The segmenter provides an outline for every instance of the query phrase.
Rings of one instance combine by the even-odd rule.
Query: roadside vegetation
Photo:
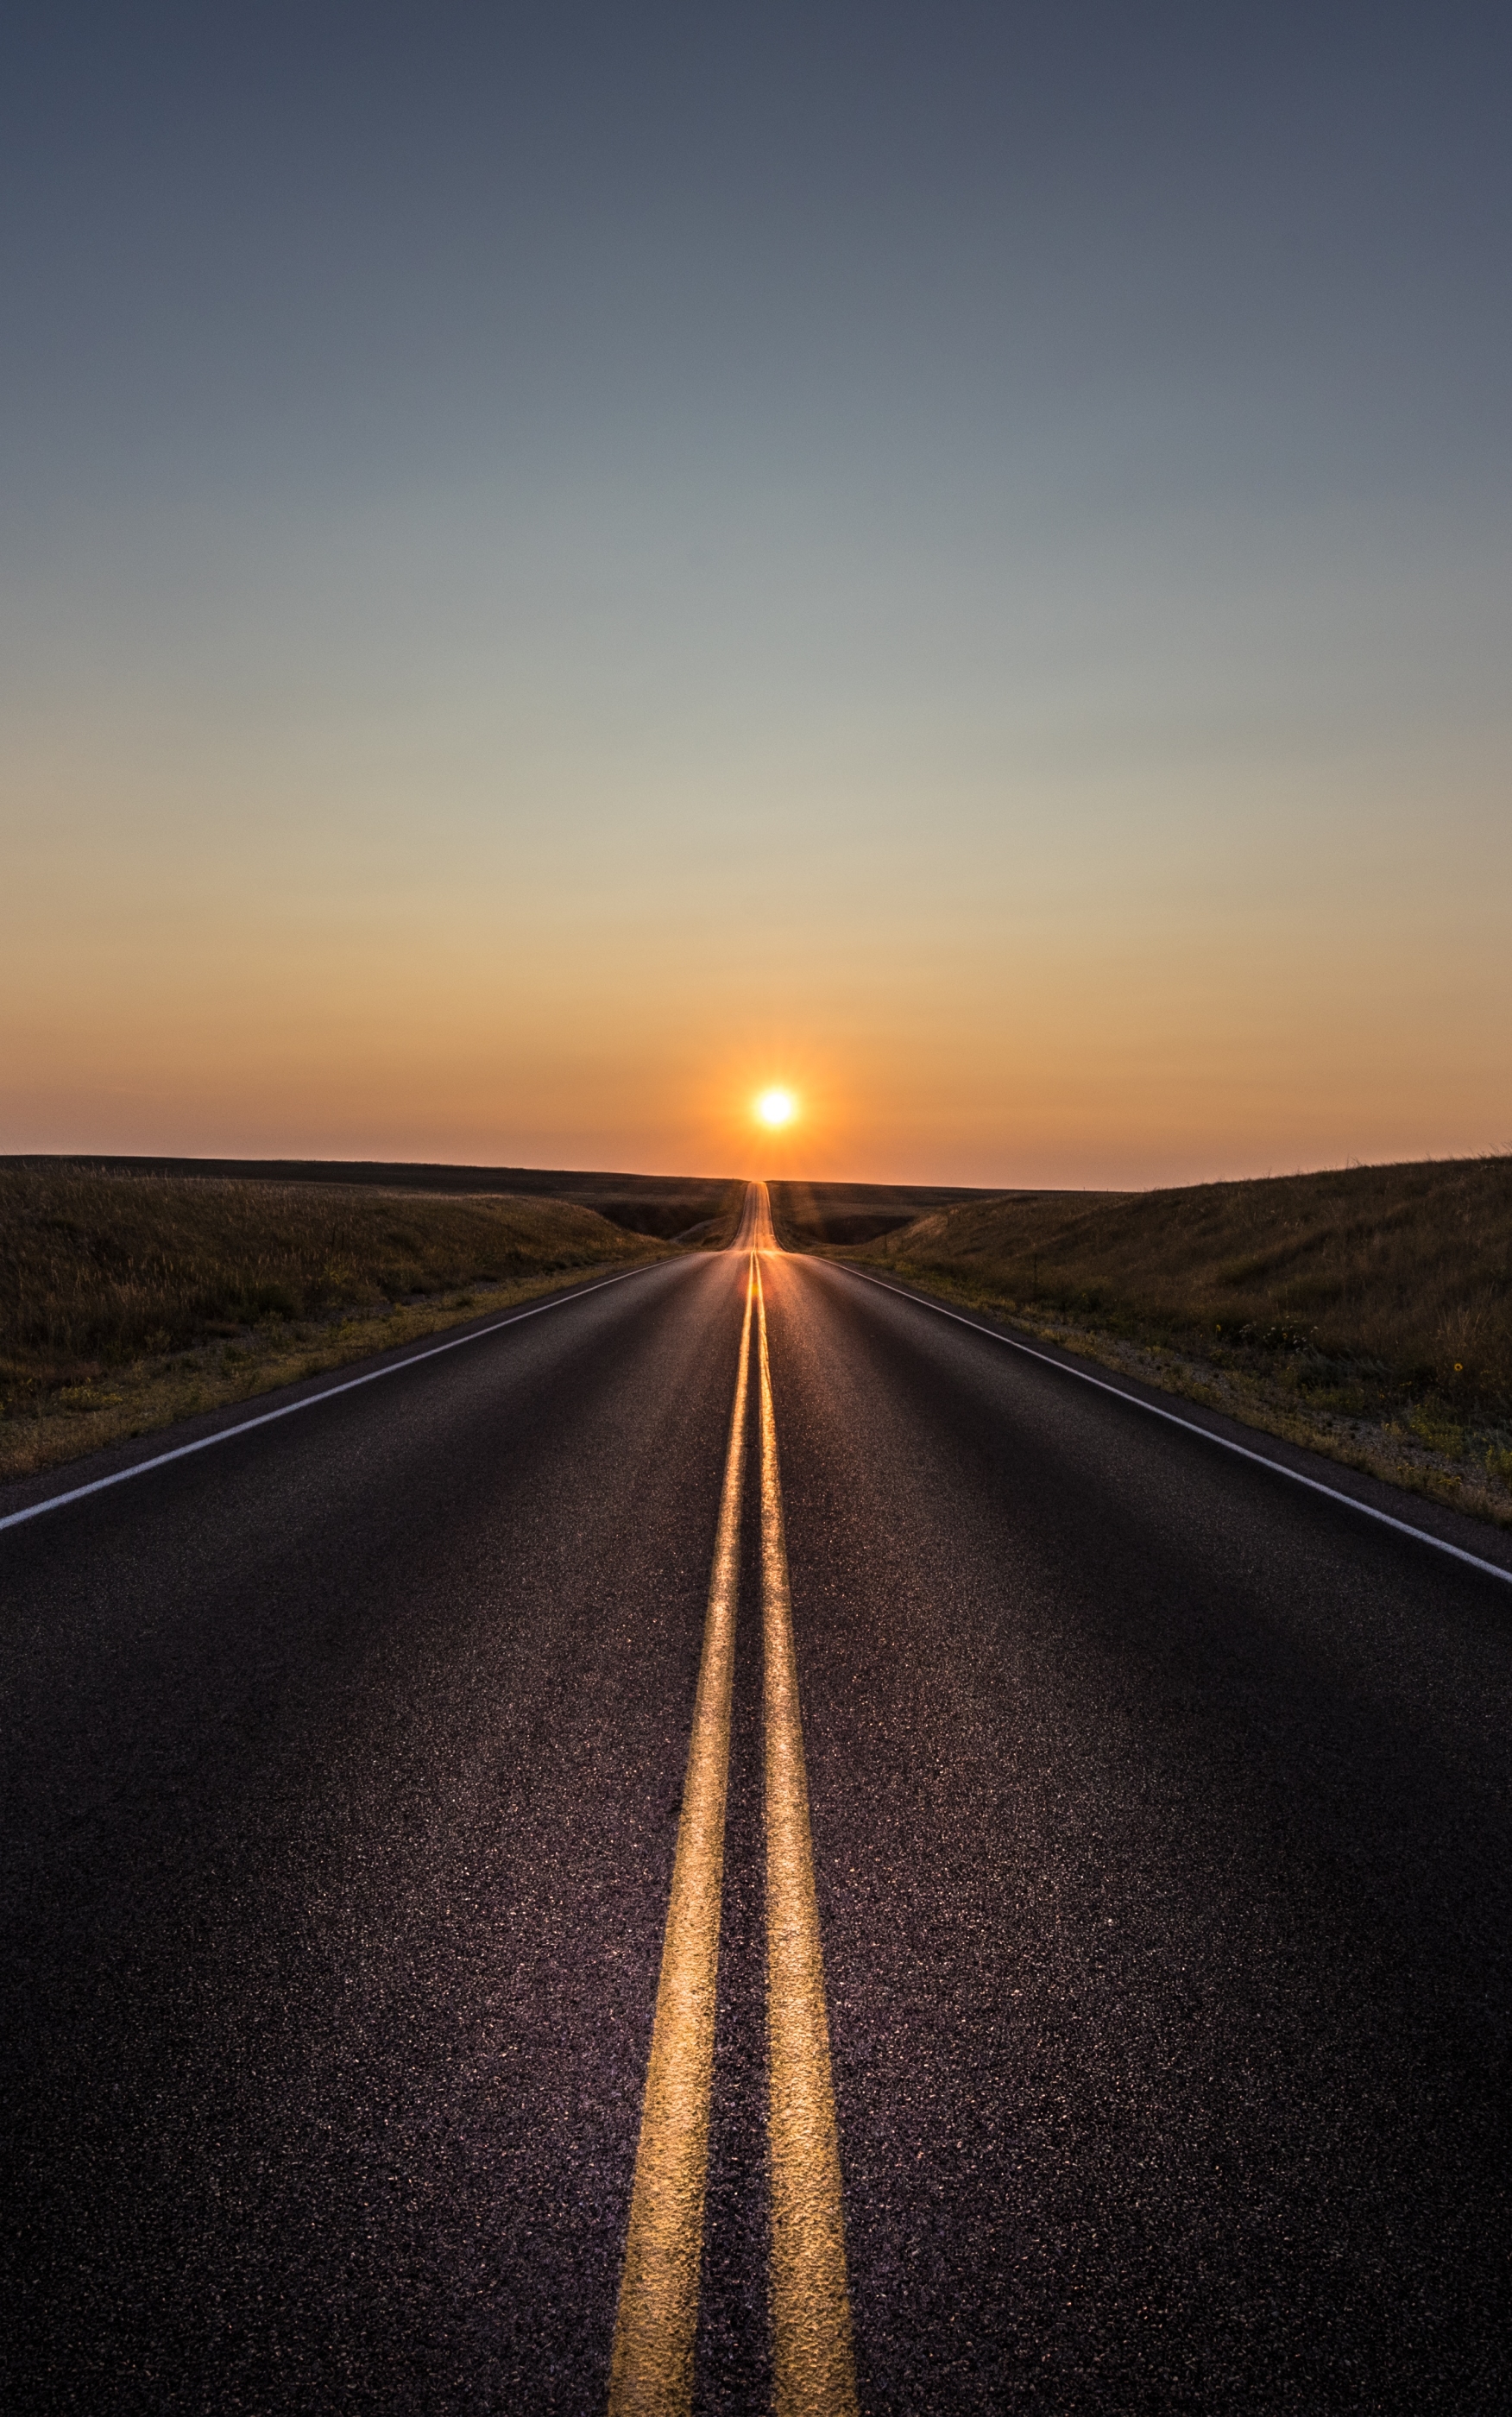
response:
[[[838,1253],[1289,1438],[1477,1514],[1512,1527],[1512,1157],[1378,1166],[1130,1194],[1020,1193],[934,1211],[865,1247]]]
[[[595,1270],[627,1269],[667,1254],[669,1245],[612,1224],[585,1205],[545,1198],[437,1196],[368,1187],[124,1174],[59,1163],[9,1163],[0,1175],[0,1479],[19,1477],[203,1410],[220,1406],[545,1292]]]

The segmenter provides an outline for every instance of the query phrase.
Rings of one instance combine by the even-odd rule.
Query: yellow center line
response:
[[[801,1723],[764,1303],[758,1262],[755,1279],[759,1332],[765,1749],[766,1893],[775,2400],[778,2417],[854,2417],[857,2409],[844,2238],[842,2191]]]
[[[749,1359],[755,1262],[750,1263],[702,1656],[647,2075],[607,2403],[612,2417],[673,2417],[690,2409],[703,2220],[717,1985]]]

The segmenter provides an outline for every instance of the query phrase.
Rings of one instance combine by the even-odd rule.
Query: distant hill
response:
[[[1002,1193],[962,1187],[917,1186],[792,1180],[769,1184],[775,1229],[785,1248],[865,1244],[909,1224],[929,1211],[1005,1197]]]
[[[588,1207],[627,1230],[672,1239],[708,1221],[718,1221],[730,1205],[733,1178],[408,1163],[156,1157],[78,1154],[0,1158],[0,1167],[278,1183],[365,1186],[443,1194],[502,1194],[559,1199]]]

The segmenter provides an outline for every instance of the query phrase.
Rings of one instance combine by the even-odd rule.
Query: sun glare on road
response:
[[[795,1114],[796,1102],[793,1095],[785,1089],[772,1088],[763,1093],[756,1102],[756,1112],[761,1120],[772,1127],[779,1127],[791,1121]]]

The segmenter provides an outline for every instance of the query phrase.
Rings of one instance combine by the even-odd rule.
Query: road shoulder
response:
[[[1124,1358],[1073,1349],[1049,1336],[915,1284],[854,1266],[839,1256],[807,1254],[810,1264],[831,1268],[848,1284],[885,1290],[1103,1387],[1183,1425],[1270,1464],[1512,1575],[1512,1537],[1504,1527],[1292,1437],[1256,1425],[1201,1398],[1155,1382],[1131,1368]]]

